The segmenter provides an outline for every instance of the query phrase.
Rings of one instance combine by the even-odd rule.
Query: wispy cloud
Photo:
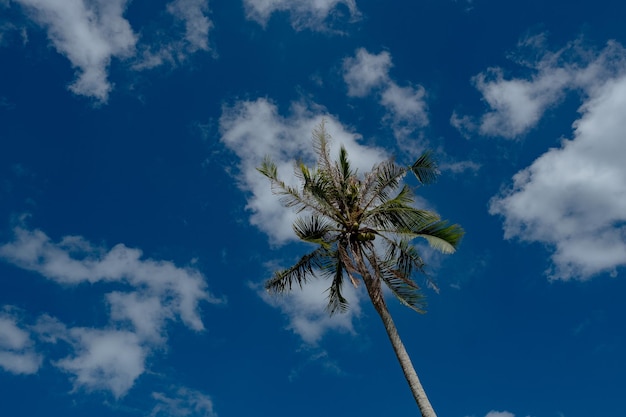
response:
[[[626,265],[626,168],[624,161],[626,146],[623,133],[626,129],[624,110],[626,106],[626,53],[618,44],[609,44],[593,62],[571,75],[570,79],[583,86],[587,96],[580,109],[582,115],[574,124],[573,139],[562,141],[561,147],[551,149],[513,177],[513,185],[491,200],[490,213],[503,216],[505,237],[545,243],[555,248],[552,258],[553,266],[548,272],[551,279],[586,279],[603,272],[617,274],[617,268]]]
[[[214,410],[214,406],[211,397],[198,391],[189,389],[184,387],[178,387],[173,393],[153,392],[152,396],[157,402],[149,417],[185,417],[189,416],[200,417],[216,417],[217,415]]]
[[[512,413],[507,411],[491,411],[484,417],[514,417],[516,416]]]
[[[360,15],[355,0],[319,0],[315,1],[305,0],[244,0],[245,11],[247,19],[255,21],[264,26],[265,26],[274,12],[288,12],[292,26],[296,30],[308,29],[317,30],[327,30],[332,27],[332,21],[340,17],[341,9],[337,6],[342,5],[346,7],[349,14],[348,19],[357,19]]]
[[[468,136],[475,132],[485,136],[497,136],[511,139],[520,137],[536,126],[547,109],[559,103],[569,90],[578,90],[586,94],[597,87],[597,83],[615,74],[624,58],[622,47],[612,41],[600,54],[583,47],[580,41],[572,42],[556,52],[546,50],[544,37],[539,35],[522,40],[518,46],[519,51],[515,58],[522,68],[526,67],[531,74],[526,78],[506,78],[504,71],[500,68],[491,68],[475,76],[472,81],[481,94],[489,109],[479,120],[465,115],[453,114],[451,122],[463,135]],[[532,59],[525,58],[526,53],[537,57]]]
[[[166,322],[180,319],[187,327],[197,331],[204,329],[199,310],[201,301],[216,304],[224,302],[208,292],[204,276],[195,269],[177,267],[172,262],[143,259],[141,251],[120,244],[109,250],[94,246],[79,236],[68,236],[55,243],[42,231],[16,228],[14,240],[0,247],[0,258],[24,269],[36,272],[57,283],[68,285],[80,285],[86,283],[114,284],[115,290],[105,294],[110,310],[109,322],[104,328],[69,327],[52,317],[43,314],[32,328],[33,332],[42,343],[54,343],[63,342],[70,346],[71,354],[64,358],[53,361],[54,365],[71,375],[75,389],[96,390],[108,390],[116,397],[124,396],[146,369],[146,359],[155,349],[163,346],[167,339]]]
[[[208,0],[175,0],[166,6],[169,15],[174,18],[175,25],[184,25],[184,34],[181,38],[173,37],[168,33],[166,39],[150,44],[143,44],[139,46],[140,52],[132,68],[142,70],[154,68],[166,64],[173,65],[184,62],[192,54],[199,51],[211,51],[210,34],[213,24],[209,17],[210,10]]]
[[[14,0],[23,6],[37,23],[46,29],[50,40],[58,52],[69,59],[73,67],[77,69],[77,79],[68,87],[76,94],[93,97],[103,102],[107,100],[112,87],[108,79],[107,69],[112,58],[126,58],[133,55],[137,39],[128,21],[123,16],[128,0],[97,0],[86,2],[82,0]]]
[[[405,150],[410,150],[414,155],[423,152],[423,144],[415,142],[416,132],[429,124],[425,89],[419,85],[415,86],[411,85],[401,86],[390,78],[389,73],[392,63],[391,55],[387,51],[383,51],[378,54],[373,54],[362,48],[358,48],[353,57],[346,57],[343,62],[343,76],[348,89],[348,95],[354,97],[365,97],[375,93],[379,98],[379,102],[387,111],[385,119],[391,126],[400,146]]]
[[[134,70],[158,67],[164,64],[182,62],[190,55],[198,51],[209,51],[209,33],[213,26],[209,16],[208,0],[175,0],[168,4],[166,10],[174,20],[174,25],[183,26],[181,38],[177,38],[178,28],[157,43],[146,44],[143,41],[151,36],[140,36],[135,33],[130,23],[124,16],[129,0],[15,0],[39,26],[46,30],[51,43],[60,54],[66,57],[77,71],[76,78],[68,87],[75,94],[94,98],[101,103],[106,103],[113,88],[113,84],[109,79],[108,68],[113,59],[126,60]]]
[[[37,372],[42,362],[42,356],[35,351],[34,344],[29,331],[20,328],[17,317],[9,311],[2,311],[0,314],[0,367],[6,371],[16,374],[32,374]]]

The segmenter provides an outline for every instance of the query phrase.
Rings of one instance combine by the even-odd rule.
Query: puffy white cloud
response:
[[[312,166],[316,158],[312,146],[312,132],[325,117],[327,130],[331,137],[331,156],[337,155],[340,144],[345,146],[354,165],[361,172],[369,171],[373,165],[388,157],[382,149],[364,146],[359,143],[360,136],[349,131],[331,116],[323,116],[323,109],[314,106],[310,109],[298,103],[292,105],[291,114],[287,117],[280,116],[276,106],[265,98],[252,101],[241,101],[230,107],[225,107],[220,119],[221,141],[239,157],[239,188],[248,193],[248,202],[246,208],[252,212],[250,222],[268,235],[274,244],[296,239],[291,226],[296,217],[294,211],[283,207],[278,198],[272,194],[268,180],[255,170],[261,164],[264,157],[269,156],[276,164],[280,175],[286,182],[295,181],[293,174],[295,160],[299,159]]]
[[[479,128],[481,134],[491,136],[499,136],[512,138],[524,133],[537,124],[547,107],[557,102],[561,98],[565,88],[571,80],[571,74],[563,68],[543,68],[531,81],[518,79],[508,80],[504,79],[503,72],[499,69],[494,68],[480,74],[474,78],[475,87],[480,91],[491,110],[482,117]]]
[[[110,320],[107,326],[100,329],[81,327],[70,328],[50,316],[43,315],[31,329],[42,343],[66,342],[73,350],[69,356],[54,362],[57,367],[71,374],[76,389],[97,390],[108,390],[116,397],[121,397],[131,388],[138,377],[145,372],[145,359],[157,348],[161,348],[167,339],[165,326],[168,321],[180,319],[187,326],[198,331],[205,329],[199,311],[199,304],[204,301],[214,304],[224,302],[209,293],[204,277],[198,270],[177,267],[172,262],[143,259],[141,251],[120,244],[109,250],[95,247],[81,237],[69,236],[56,243],[41,231],[16,228],[13,241],[0,246],[0,258],[25,269],[37,272],[49,279],[62,284],[77,285],[84,283],[115,283],[115,290],[105,295],[110,309]],[[25,337],[13,331],[10,341],[14,345]]]
[[[574,136],[572,140],[564,140],[560,148],[551,149],[539,158],[529,167],[516,174],[513,179],[513,186],[491,201],[490,212],[504,216],[505,237],[547,243],[555,248],[552,258],[555,267],[548,273],[552,279],[587,279],[596,274],[603,272],[617,273],[617,268],[626,264],[626,147],[624,136],[626,129],[626,75],[608,79],[595,79],[590,90],[590,96],[581,107],[582,117],[574,123]]]
[[[169,261],[141,260],[142,253],[139,249],[129,248],[122,244],[118,244],[108,251],[101,248],[96,248],[80,237],[69,235],[56,244],[41,230],[28,230],[17,227],[15,231],[15,240],[0,246],[0,257],[25,269],[35,271],[56,282],[68,284],[79,284],[83,282],[118,282],[125,283],[149,295],[153,295],[168,301],[164,306],[181,317],[184,323],[195,330],[203,330],[203,325],[198,312],[199,301],[220,302],[206,290],[204,278],[198,271],[188,268],[179,268]]]
[[[412,136],[417,129],[428,125],[427,105],[425,100],[426,92],[422,86],[400,86],[389,77],[389,71],[392,66],[391,55],[386,51],[373,55],[363,48],[358,48],[354,57],[346,57],[343,62],[343,77],[348,89],[348,96],[363,97],[374,93],[378,95],[380,104],[386,109],[387,113],[385,119],[389,122],[394,131],[394,135],[405,150],[411,150],[418,155],[423,149],[417,144],[406,141]]]
[[[414,87],[410,86],[404,87],[400,87],[394,83],[390,83],[386,89],[382,92],[380,103],[387,109],[387,118],[391,119],[391,124],[394,131],[394,136],[402,141],[410,137],[415,130],[428,124],[427,106],[425,100],[425,92],[424,88],[420,86]]]
[[[74,345],[75,351],[73,356],[65,358],[56,362],[56,366],[73,375],[75,389],[82,388],[88,390],[108,390],[117,398],[122,397],[133,385],[135,381],[145,370],[145,360],[149,352],[148,348],[142,345],[142,341],[137,334],[125,331],[72,328],[65,337]]]
[[[183,387],[179,387],[175,393],[169,395],[165,393],[157,392],[152,393],[152,397],[157,401],[157,405],[152,410],[150,417],[156,417],[160,416],[169,417],[184,417],[188,416],[207,417],[214,417],[218,415],[214,412],[213,400],[208,396],[200,392]]]
[[[35,352],[29,332],[19,327],[16,318],[5,312],[0,314],[0,367],[6,371],[16,374],[32,374],[37,372],[42,362],[42,357]]]
[[[472,81],[481,93],[490,109],[478,121],[454,113],[450,122],[466,136],[476,129],[481,135],[515,138],[526,133],[537,124],[547,109],[556,104],[562,99],[567,91],[578,90],[586,94],[598,88],[598,84],[618,73],[626,58],[626,53],[620,45],[610,41],[605,48],[598,53],[583,47],[580,41],[572,42],[556,52],[546,51],[541,36],[524,40],[518,45],[520,49],[530,49],[540,57],[534,61],[518,59],[520,63],[529,68],[532,73],[529,78],[520,78],[506,79],[502,68],[490,68],[474,77]]]
[[[66,56],[78,71],[77,79],[69,86],[70,90],[77,94],[96,98],[101,101],[106,101],[112,86],[108,80],[107,69],[112,57],[122,58],[134,55],[136,37],[129,23],[123,16],[128,0],[15,0],[28,10],[36,22],[47,29],[48,37],[58,52]]]
[[[391,56],[386,50],[378,54],[372,54],[363,48],[359,48],[354,57],[348,57],[344,59],[343,64],[344,73],[343,78],[348,87],[348,95],[355,97],[366,97],[373,89],[389,83],[389,77],[388,72],[392,65]]]
[[[245,13],[247,19],[255,21],[264,26],[265,26],[273,13],[278,12],[287,12],[289,13],[292,26],[297,30],[305,29],[322,30],[327,29],[326,22],[337,14],[338,10],[337,6],[344,5],[348,10],[351,18],[358,18],[359,14],[355,0],[317,0],[313,1],[307,0],[244,0]]]

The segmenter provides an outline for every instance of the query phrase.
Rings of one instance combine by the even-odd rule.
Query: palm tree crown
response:
[[[313,131],[314,149],[317,155],[317,166],[312,170],[299,161],[294,171],[300,186],[292,186],[279,179],[276,165],[267,157],[258,170],[270,180],[274,192],[282,197],[283,205],[294,208],[300,215],[293,225],[294,232],[301,240],[318,245],[316,249],[304,256],[292,267],[275,273],[265,284],[267,290],[274,293],[283,293],[292,289],[294,283],[301,287],[317,274],[330,279],[327,308],[330,314],[345,311],[349,304],[342,294],[342,286],[347,278],[355,287],[362,279],[373,304],[380,316],[423,416],[435,416],[389,315],[382,293],[382,282],[405,305],[418,312],[423,312],[424,304],[420,288],[412,278],[413,272],[424,272],[424,262],[411,242],[414,238],[425,238],[431,247],[444,253],[454,252],[463,234],[462,227],[444,221],[434,212],[413,207],[414,198],[411,188],[401,181],[410,170],[421,184],[433,183],[438,174],[437,168],[429,153],[425,153],[409,166],[400,166],[390,159],[375,165],[370,172],[360,175],[351,166],[346,149],[341,145],[337,161],[331,160],[329,153],[329,137],[323,122]]]

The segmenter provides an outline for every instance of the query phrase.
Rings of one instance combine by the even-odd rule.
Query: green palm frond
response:
[[[423,273],[425,264],[423,260],[414,246],[410,244],[409,240],[405,238],[397,241],[384,237],[387,245],[387,251],[385,257],[385,261],[395,263],[397,269],[401,272],[403,276],[410,277],[416,270]]]
[[[426,305],[424,296],[417,285],[410,285],[398,271],[390,268],[384,268],[381,277],[386,285],[401,303],[419,313],[425,313],[425,309]]]
[[[450,224],[446,221],[440,221],[425,225],[416,225],[417,227],[412,228],[411,233],[416,237],[420,237],[426,239],[431,247],[443,253],[449,254],[455,252],[464,234],[463,228],[456,224]]]
[[[379,259],[373,245],[370,243],[365,245],[369,249],[361,252],[364,254],[376,277],[382,280],[401,303],[419,313],[424,313],[425,304],[423,295],[420,290],[419,286],[407,275],[401,269],[397,268],[397,259]]]
[[[338,312],[342,313],[348,310],[349,304],[342,293],[343,280],[344,276],[344,267],[338,252],[337,252],[333,262],[334,272],[331,285],[328,289],[328,302],[326,309],[331,316]]]
[[[292,289],[295,282],[300,288],[307,282],[309,278],[314,276],[314,269],[320,269],[324,258],[328,256],[328,250],[323,247],[321,247],[304,256],[294,265],[290,268],[276,272],[272,278],[266,281],[265,286],[266,290],[273,293],[283,293]]]
[[[420,183],[425,185],[435,182],[439,174],[436,162],[432,157],[432,153],[430,151],[426,151],[411,165],[411,170],[414,174]]]
[[[316,250],[304,256],[293,267],[278,272],[265,284],[269,292],[280,293],[291,290],[294,285],[302,286],[315,276],[330,280],[327,310],[331,315],[348,309],[348,303],[342,292],[346,278],[355,286],[363,279],[373,303],[384,303],[381,287],[383,282],[401,302],[415,311],[424,312],[424,299],[419,287],[412,278],[417,272],[433,283],[425,272],[425,265],[412,241],[416,238],[423,238],[435,249],[444,253],[454,253],[464,233],[460,226],[443,221],[434,211],[415,209],[413,188],[401,182],[410,170],[421,184],[429,184],[435,181],[439,172],[430,152],[425,152],[410,166],[400,166],[390,159],[376,165],[361,177],[351,165],[347,150],[341,145],[336,160],[330,157],[330,136],[326,130],[326,125],[323,121],[313,132],[313,144],[317,157],[317,165],[311,169],[299,160],[294,167],[299,186],[291,186],[279,179],[277,166],[267,157],[257,170],[270,180],[273,192],[280,196],[282,204],[302,213],[292,225],[296,236],[303,241],[319,245]]]
[[[438,215],[431,211],[418,209],[400,204],[386,204],[380,206],[368,213],[364,218],[363,222],[375,228],[381,232],[400,234],[416,234],[415,231],[424,229],[428,225],[432,224],[440,220]]]
[[[365,176],[362,194],[364,202],[363,208],[366,209],[373,205],[387,201],[391,192],[398,188],[401,180],[405,175],[408,169],[397,165],[391,160],[387,160],[375,166],[371,172]]]
[[[293,225],[294,233],[302,240],[307,242],[319,244],[327,248],[331,245],[327,236],[334,230],[333,225],[327,218],[314,214],[306,217],[300,217],[296,219]]]

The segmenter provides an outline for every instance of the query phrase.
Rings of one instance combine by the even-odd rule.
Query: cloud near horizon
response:
[[[82,389],[89,391],[100,390],[110,391],[117,399],[123,396],[132,388],[137,378],[146,371],[146,360],[155,349],[163,347],[167,340],[166,322],[179,320],[192,330],[201,331],[205,329],[199,311],[201,302],[219,304],[225,302],[209,292],[203,275],[198,270],[177,267],[172,262],[143,259],[141,251],[120,244],[109,250],[93,246],[81,237],[68,236],[55,243],[44,232],[17,227],[14,240],[0,246],[0,258],[23,269],[35,272],[56,283],[65,285],[100,284],[103,289],[109,310],[109,323],[101,328],[79,326],[71,327],[44,313],[31,328],[32,334],[42,343],[54,344],[62,341],[70,347],[70,355],[52,362],[58,368],[71,375],[75,390]],[[9,348],[20,351],[27,347],[24,334],[5,318],[0,318],[0,325],[13,341]],[[0,360],[8,348],[0,342]],[[115,289],[107,291],[107,284],[112,284]]]

